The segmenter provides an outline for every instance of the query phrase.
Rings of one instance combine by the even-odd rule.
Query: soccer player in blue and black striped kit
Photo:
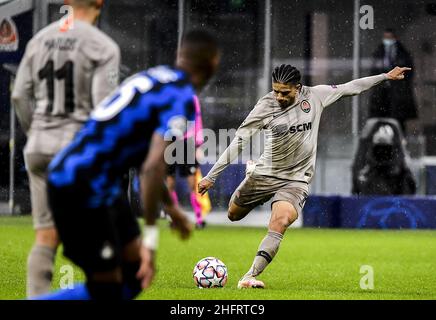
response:
[[[194,121],[194,96],[209,80],[218,66],[219,54],[216,41],[205,31],[191,31],[185,35],[177,55],[176,67],[159,66],[137,74],[129,78],[110,96],[103,101],[71,143],[54,158],[49,167],[48,184],[49,201],[60,237],[64,247],[64,255],[82,268],[86,276],[86,284],[77,285],[72,289],[63,290],[44,296],[39,299],[114,299],[132,299],[149,286],[154,274],[154,252],[156,248],[157,231],[154,224],[162,202],[183,239],[190,235],[191,226],[183,212],[173,203],[164,184],[167,166],[164,157],[166,148],[174,136],[184,136],[189,121]],[[144,238],[141,242],[138,224],[125,199],[121,183],[123,173],[133,166],[139,170],[146,223]]]

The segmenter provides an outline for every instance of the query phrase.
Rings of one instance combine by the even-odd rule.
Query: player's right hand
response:
[[[213,187],[214,183],[207,179],[208,178],[204,178],[199,182],[198,187],[198,192],[202,195],[204,195],[209,189]]]
[[[155,274],[154,251],[148,248],[147,248],[143,245],[141,245],[140,253],[141,259],[141,264],[136,276],[139,281],[140,279],[142,289],[147,289],[151,284]]]

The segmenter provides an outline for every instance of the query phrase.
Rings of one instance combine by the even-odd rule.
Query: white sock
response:
[[[54,261],[56,250],[45,246],[35,245],[32,249],[29,254],[27,262],[27,283],[26,285],[27,297],[32,297],[48,293],[50,292],[53,275]]]

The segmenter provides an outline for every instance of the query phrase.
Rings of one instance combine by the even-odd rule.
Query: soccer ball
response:
[[[224,287],[227,281],[228,273],[226,265],[220,260],[214,257],[207,257],[200,260],[195,266],[193,272],[193,276],[195,284],[199,288],[207,288]]]

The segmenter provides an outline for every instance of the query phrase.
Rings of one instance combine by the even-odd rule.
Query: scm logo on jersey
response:
[[[308,113],[311,111],[311,107],[310,103],[306,100],[303,100],[300,105],[303,112]]]
[[[294,126],[291,126],[289,130],[290,130],[290,133],[302,132],[307,131],[312,129],[312,122],[308,122],[310,123],[305,123]]]

